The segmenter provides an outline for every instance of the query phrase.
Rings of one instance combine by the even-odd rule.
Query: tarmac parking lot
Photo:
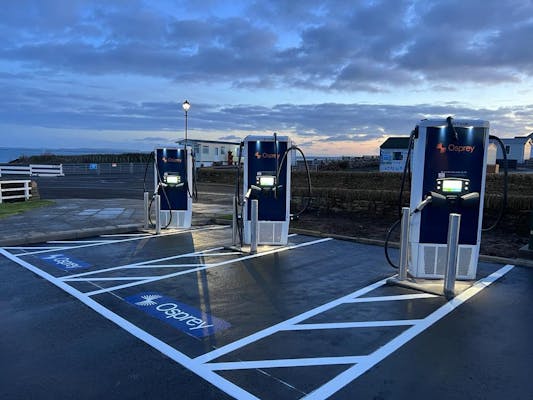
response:
[[[533,390],[530,377],[533,352],[529,339],[533,325],[533,270],[515,266],[479,263],[477,283],[449,302],[445,298],[386,285],[386,279],[395,273],[386,263],[380,247],[326,238],[291,234],[289,247],[262,247],[253,255],[229,249],[231,230],[225,226],[207,225],[155,235],[140,232],[2,248],[0,291],[0,354],[0,399],[104,398],[265,399],[353,399],[427,399],[529,399]]]

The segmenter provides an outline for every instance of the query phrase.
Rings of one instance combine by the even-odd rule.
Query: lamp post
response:
[[[185,149],[187,145],[187,139],[188,121],[188,111],[190,108],[190,104],[187,99],[182,103],[182,107],[185,113]]]

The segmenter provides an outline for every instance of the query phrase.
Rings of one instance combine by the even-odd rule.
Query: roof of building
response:
[[[524,145],[529,141],[532,139],[527,136],[523,136],[521,137],[517,136],[513,138],[503,138],[501,139],[504,143],[509,144],[513,144]]]
[[[202,143],[221,144],[228,144],[237,146],[240,145],[240,142],[220,141],[215,140],[195,139],[187,139],[187,143]],[[175,142],[181,144],[185,142],[185,139],[181,139]]]
[[[381,143],[380,149],[407,149],[409,145],[409,140],[410,140],[409,136],[404,136],[406,137],[389,137],[382,145]]]

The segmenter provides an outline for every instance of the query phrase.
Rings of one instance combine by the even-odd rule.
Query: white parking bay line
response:
[[[101,237],[129,237],[142,236],[146,236],[150,234],[146,233],[131,233],[129,234],[125,233],[127,234],[108,234],[98,235]]]
[[[422,332],[447,315],[459,306],[488,286],[507,273],[515,266],[512,265],[506,265],[488,276],[478,281],[471,287],[448,302],[415,325],[409,328],[389,342],[371,354],[364,360],[343,372],[328,382],[305,397],[305,399],[318,400],[326,399],[354,380],[387,357]]]
[[[194,268],[165,275],[159,276],[143,281],[129,283],[85,293],[86,295],[91,296],[135,286],[175,277],[208,269],[246,260],[265,256],[271,254],[299,248],[325,242],[333,239],[330,238],[324,238],[291,246],[274,249],[260,253],[245,256],[216,263],[206,265],[202,267]]]
[[[371,302],[394,301],[399,301],[416,299],[429,298],[437,298],[441,297],[434,294],[424,293],[420,293],[418,294],[396,295],[385,296],[369,297],[351,299],[346,303],[358,303]]]
[[[84,244],[99,243],[103,243],[116,242],[116,240],[54,240],[50,241],[47,241],[48,244]]]
[[[10,246],[6,247],[3,247],[3,249],[10,250],[44,250],[44,249],[48,250],[52,249],[53,250],[58,250],[67,249],[70,247],[61,247],[55,246],[57,247],[51,246]]]
[[[363,361],[367,356],[339,356],[337,357],[327,357],[307,358],[285,359],[263,360],[213,363],[205,364],[207,368],[214,371],[223,370],[261,369],[266,368],[295,367],[328,365],[355,364]]]
[[[209,264],[195,263],[197,264],[163,264],[145,265],[147,264],[139,265],[133,265],[128,267],[128,269],[148,269],[169,268],[184,268],[199,267],[204,266]],[[203,254],[199,256],[204,256]]]
[[[113,244],[121,243],[140,240],[150,239],[164,236],[181,235],[179,234],[192,233],[208,230],[214,230],[227,229],[229,226],[207,226],[209,227],[191,229],[174,232],[164,233],[158,235],[154,235],[148,234],[144,236],[138,237],[131,237],[126,239],[112,240],[103,242],[83,244],[75,246],[65,247],[61,248],[61,250],[69,250]],[[49,250],[45,250],[33,252],[30,252],[20,255],[23,256],[52,252],[58,250],[56,248]]]
[[[140,277],[134,276],[136,277],[107,277],[101,278],[97,277],[81,278],[74,278],[67,280],[70,282],[86,282],[107,281],[132,281],[147,280],[152,278],[155,276],[148,276]]]
[[[422,320],[417,319],[411,320],[394,320],[372,321],[341,322],[337,323],[327,323],[305,324],[298,324],[286,327],[282,330],[292,331],[303,330],[314,330],[337,329],[359,328],[376,327],[382,327],[405,326],[414,325]]]

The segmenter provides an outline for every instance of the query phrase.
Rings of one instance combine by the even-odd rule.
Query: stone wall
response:
[[[312,191],[311,208],[331,212],[366,212],[377,215],[381,214],[396,215],[402,174],[394,173],[364,172],[341,172],[324,171],[311,173]],[[506,212],[511,215],[519,216],[521,220],[528,217],[530,212],[533,208],[533,174],[509,174],[508,179],[508,206]],[[496,214],[502,203],[503,173],[499,174],[488,174],[486,182],[485,209],[488,213]],[[204,168],[199,170],[199,182],[234,184],[236,175],[236,169],[220,169]],[[307,195],[307,187],[306,175],[304,171],[294,171],[292,175],[292,193],[294,206],[298,207]],[[408,204],[410,182],[406,181],[403,204]]]

